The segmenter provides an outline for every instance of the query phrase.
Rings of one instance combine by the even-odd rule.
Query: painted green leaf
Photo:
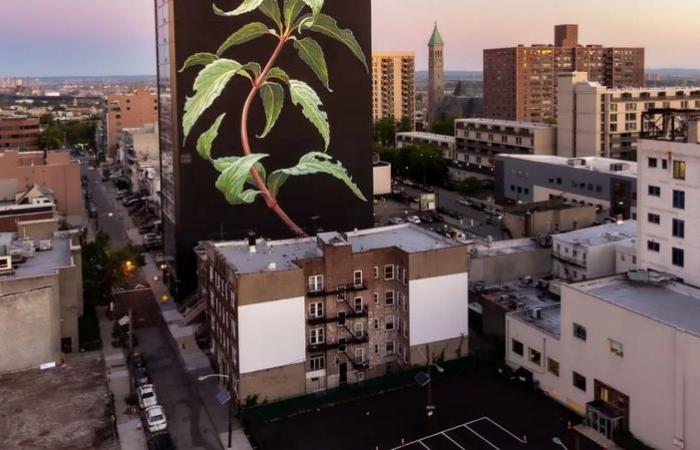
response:
[[[197,144],[197,150],[201,157],[207,160],[211,160],[211,154],[213,143],[217,136],[221,123],[224,118],[226,114],[224,113],[219,116],[211,127],[206,132],[202,133],[198,139]]]
[[[284,13],[285,25],[287,28],[291,27],[303,10],[304,6],[305,6],[302,0],[285,0],[284,5]]]
[[[221,45],[217,51],[217,55],[221,56],[225,51],[234,46],[242,44],[258,38],[266,34],[270,34],[270,31],[266,25],[260,22],[253,22],[242,27],[228,37],[225,42]]]
[[[285,71],[278,67],[273,67],[268,73],[268,79],[276,79],[282,81],[286,84],[289,84],[289,77],[287,73]]]
[[[242,69],[252,74],[254,78],[256,78],[260,76],[262,69],[259,63],[255,62],[249,62],[242,67]]]
[[[203,52],[204,53],[196,53],[187,58],[185,62],[179,72],[182,72],[186,69],[198,65],[207,65],[217,60],[218,56],[215,54]]]
[[[309,85],[302,81],[296,80],[290,80],[289,83],[290,94],[292,102],[295,106],[301,106],[303,115],[316,127],[323,138],[326,150],[330,144],[330,127],[328,122],[328,118],[326,113],[320,109],[322,103],[318,95]]]
[[[290,176],[299,176],[324,173],[332,176],[340,180],[361,200],[366,201],[366,199],[347,171],[340,162],[333,162],[331,156],[322,152],[311,152],[301,157],[298,164],[294,167],[275,171],[271,173],[268,179],[268,188],[272,196],[276,197],[280,189]]]
[[[212,163],[214,167],[218,172],[222,173],[234,163],[242,157],[231,157],[225,157],[213,159]],[[261,176],[263,180],[266,180],[266,170],[263,165],[259,161],[255,165],[256,169]],[[252,186],[256,186],[255,181],[251,173],[249,173],[246,183]]]
[[[305,23],[304,28],[330,37],[346,45],[351,51],[363,64],[368,72],[369,70],[367,61],[364,53],[351,30],[347,29],[341,29],[338,25],[336,20],[325,14],[319,14],[317,18],[312,22]]]
[[[257,137],[262,138],[268,135],[274,126],[283,108],[285,97],[285,93],[283,88],[279,83],[268,82],[263,85],[260,91],[260,94],[264,108],[266,117],[266,126],[262,134]]]
[[[242,65],[234,60],[226,59],[219,59],[211,63],[201,70],[194,82],[194,95],[186,99],[183,118],[183,128],[185,139],[187,138],[193,126],[203,113],[219,96],[227,84],[235,75],[240,74],[243,69]],[[249,76],[244,71],[244,76]]]
[[[256,9],[262,4],[264,0],[244,0],[239,7],[231,11],[226,12],[217,7],[216,4],[213,4],[213,9],[216,14],[222,16],[237,16],[246,13],[250,12]]]
[[[253,154],[238,158],[228,160],[228,164],[218,178],[215,186],[225,195],[227,202],[233,205],[251,204],[260,193],[258,190],[244,189],[250,175],[251,168],[268,155],[264,154]]]
[[[282,24],[280,8],[277,0],[263,0],[259,7],[260,11],[264,14],[269,18],[273,20],[280,30],[282,32]]]
[[[330,91],[328,71],[323,50],[319,44],[313,39],[308,37],[303,39],[294,40],[294,47],[297,49],[300,59],[306,63],[314,72],[326,88]]]
[[[325,0],[302,0],[311,8],[314,19],[315,20],[319,15],[323,7],[324,1]]]

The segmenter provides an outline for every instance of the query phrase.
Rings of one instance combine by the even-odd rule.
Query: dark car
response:
[[[142,353],[137,352],[133,352],[129,357],[129,362],[131,365],[133,369],[141,368],[145,368],[146,366],[146,362],[144,357]]]
[[[420,217],[421,221],[425,223],[433,223],[435,222],[434,218],[432,214],[422,214]]]
[[[440,223],[444,223],[445,221],[444,217],[440,214],[435,213],[434,212],[433,217],[434,222]]]
[[[151,383],[151,380],[145,367],[137,367],[133,369],[133,377],[135,386],[140,386]]]
[[[148,442],[148,446],[149,450],[172,450],[176,448],[172,439],[170,435],[167,431],[161,431],[151,436]]]

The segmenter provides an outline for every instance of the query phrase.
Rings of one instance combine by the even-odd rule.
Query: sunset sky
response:
[[[558,23],[579,23],[581,43],[646,47],[647,68],[700,68],[700,0],[590,0],[583,2],[572,0],[373,0],[374,50],[411,50],[416,52],[418,70],[427,67],[426,44],[432,30],[433,22],[438,21],[446,45],[446,69],[451,70],[481,70],[482,49],[532,43],[552,43],[553,26]],[[17,75],[39,76],[58,75],[136,75],[154,73],[153,0],[0,0],[0,76]]]

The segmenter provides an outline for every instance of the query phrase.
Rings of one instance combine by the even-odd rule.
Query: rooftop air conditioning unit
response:
[[[36,250],[41,251],[47,251],[52,249],[53,247],[53,243],[50,239],[47,239],[43,240],[39,240],[36,244]]]
[[[4,275],[13,273],[12,257],[10,256],[0,256],[0,275]]]
[[[541,320],[542,318],[542,309],[538,307],[539,308],[534,308],[530,309],[529,313],[529,317],[533,320]]]

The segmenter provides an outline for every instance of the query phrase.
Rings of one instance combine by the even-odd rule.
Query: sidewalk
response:
[[[109,389],[114,394],[115,413],[120,445],[122,450],[138,450],[147,448],[146,440],[139,415],[125,415],[128,406],[124,401],[130,390],[130,381],[125,357],[122,348],[115,348],[111,345],[112,339],[112,322],[106,318],[106,307],[97,307],[97,313],[99,320],[100,332],[103,344],[103,354],[107,371]]]

